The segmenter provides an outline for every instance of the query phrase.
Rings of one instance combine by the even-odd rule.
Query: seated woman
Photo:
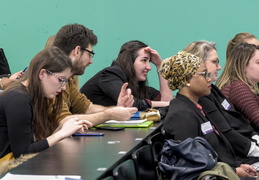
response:
[[[171,90],[180,89],[175,98],[170,103],[169,110],[163,126],[167,136],[170,138],[177,140],[185,140],[186,138],[200,136],[206,139],[217,152],[219,160],[228,164],[235,169],[237,174],[240,176],[245,176],[252,177],[258,174],[256,170],[247,164],[242,164],[236,160],[236,157],[230,144],[222,133],[217,128],[216,124],[206,118],[201,106],[197,103],[200,97],[209,95],[211,91],[211,79],[205,64],[201,58],[181,50],[178,54],[167,59],[162,62],[160,72],[164,78],[168,80],[168,85]]]
[[[244,43],[253,44],[257,46],[259,45],[259,42],[256,36],[250,33],[246,32],[241,32],[243,33],[239,33],[234,36],[231,40],[229,40],[226,51],[226,60],[228,60],[229,56],[230,53],[233,48],[237,45],[241,43]],[[259,86],[259,83],[256,84]]]
[[[216,124],[219,129],[225,136],[228,140],[232,146],[236,154],[244,158],[248,156],[249,157],[259,157],[259,147],[255,145],[259,143],[259,137],[257,133],[253,129],[243,115],[237,111],[235,109],[232,103],[226,99],[226,98],[217,87],[213,84],[211,84],[211,91],[210,95],[201,97],[198,102],[203,108],[203,110],[210,119]],[[193,54],[201,58],[205,63],[211,78],[212,83],[216,81],[218,72],[221,68],[219,63],[218,56],[216,49],[216,44],[212,42],[204,41],[194,41],[187,46],[184,50],[189,53]]]
[[[147,77],[148,73],[151,69],[150,61],[154,64],[158,70],[162,61],[162,60],[158,53],[154,50],[149,47],[141,41],[129,41],[122,46],[119,53],[118,58],[113,62],[112,66],[108,67],[104,69],[99,72],[85,83],[81,88],[81,92],[87,96],[93,103],[108,106],[116,105],[117,101],[122,85],[126,82],[128,82],[128,87],[134,97],[134,102],[133,106],[138,108],[140,110],[144,110],[148,108],[155,107],[161,107],[168,106],[169,102],[172,98],[172,93],[168,87],[167,82],[164,78],[159,75],[160,87],[160,91],[157,90],[151,87],[147,86]]]
[[[226,58],[228,61],[229,55],[230,53],[233,48],[237,45],[241,43],[246,43],[250,44],[259,45],[259,42],[255,35],[252,34],[247,32],[241,32],[243,33],[239,33],[234,36],[231,40],[229,40],[226,51]]]
[[[241,112],[250,123],[257,132],[259,129],[259,90],[257,84],[259,81],[259,65],[258,67],[259,59],[259,47],[251,44],[241,43],[233,48],[229,55],[229,57],[226,63],[224,70],[218,80],[216,85],[221,89],[223,94],[232,102],[239,112]]]
[[[54,47],[41,50],[32,60],[27,71],[23,77],[13,84],[0,95],[0,122],[1,126],[0,131],[0,164],[5,161],[17,158],[21,155],[26,154],[39,152],[52,146],[59,141],[71,135],[77,131],[83,131],[92,125],[91,123],[85,120],[78,121],[76,118],[70,118],[62,125],[58,126],[57,122],[52,120],[60,113],[62,101],[61,91],[65,89],[67,80],[71,75],[72,65],[71,61],[58,47]],[[53,104],[52,115],[50,116],[47,115],[50,110],[48,104],[49,100]]]
[[[9,66],[9,64],[5,55],[4,49],[0,48],[0,92],[1,92],[5,89],[11,84],[21,77],[24,73],[24,71],[20,71],[13,74],[12,75]]]
[[[16,81],[24,75],[24,71],[19,71],[21,72],[17,72],[9,76],[6,76],[0,77],[0,91],[2,91],[12,84],[12,83]]]

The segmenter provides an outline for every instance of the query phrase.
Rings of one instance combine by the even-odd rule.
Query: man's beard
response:
[[[80,63],[76,62],[75,62],[73,66],[74,67],[73,71],[73,75],[80,75],[84,74],[84,71],[86,67],[83,67]]]

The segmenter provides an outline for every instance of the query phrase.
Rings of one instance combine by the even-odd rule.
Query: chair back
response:
[[[158,155],[162,149],[164,144],[165,136],[162,132],[159,132],[155,134],[147,139],[147,143],[150,145],[152,154],[153,154],[153,158],[155,163],[157,164],[159,160],[158,159]]]
[[[151,151],[150,145],[145,145],[141,147],[134,152],[133,151],[132,158],[135,164],[136,172],[138,180],[149,179],[155,180],[157,179],[156,166],[154,162],[153,155]]]
[[[102,179],[103,180],[114,180],[113,176],[108,176]]]
[[[137,180],[135,168],[134,164],[132,159],[129,159],[123,162],[113,169],[113,176],[115,180]]]

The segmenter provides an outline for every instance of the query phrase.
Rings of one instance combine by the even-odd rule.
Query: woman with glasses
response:
[[[57,47],[50,47],[52,48],[47,48],[38,53],[32,60],[24,76],[16,82],[14,83],[0,95],[0,164],[5,161],[17,158],[21,155],[26,154],[39,152],[52,146],[59,141],[71,135],[77,131],[83,131],[92,125],[91,123],[85,120],[78,121],[76,118],[67,118],[67,121],[62,125],[58,125],[57,121],[53,121],[60,113],[62,105],[62,100],[61,91],[65,89],[67,80],[72,74],[72,64],[70,59]],[[48,103],[52,103],[54,105],[49,109]],[[51,115],[47,115],[49,111],[52,111]]]
[[[87,96],[93,103],[108,106],[116,105],[119,94],[121,88],[124,83],[128,82],[128,90],[131,91],[134,98],[133,106],[138,108],[140,110],[145,110],[152,107],[161,107],[168,106],[169,102],[172,98],[172,93],[167,85],[167,81],[159,75],[158,76],[160,84],[160,91],[148,86],[147,83],[147,76],[149,71],[151,71],[151,62],[155,65],[158,71],[162,60],[158,53],[154,50],[149,47],[141,41],[130,41],[122,45],[118,56],[111,66],[104,69],[99,72],[84,84],[81,89],[81,92]],[[125,106],[132,106],[132,104],[128,104]]]
[[[224,70],[218,80],[216,85],[221,89],[223,94],[232,102],[239,112],[241,112],[250,123],[254,129],[258,132],[259,128],[259,90],[257,84],[259,81],[259,46],[254,45],[252,44],[242,43],[235,46],[232,50],[229,55],[228,61],[226,63]]]
[[[171,90],[180,89],[175,98],[170,103],[169,110],[164,122],[163,127],[166,133],[167,138],[170,138],[183,141],[189,137],[193,138],[199,136],[205,138],[217,152],[219,160],[228,164],[235,169],[237,174],[240,176],[253,176],[257,175],[256,170],[247,164],[242,164],[236,160],[235,154],[230,144],[222,133],[217,128],[217,126],[206,118],[201,106],[197,103],[200,97],[209,95],[211,91],[211,78],[205,63],[199,57],[181,50],[178,54],[164,60],[161,65],[160,73],[164,78],[168,80],[168,85]]]
[[[234,106],[221,92],[214,84],[211,84],[211,92],[208,96],[204,96],[199,99],[198,103],[202,106],[206,116],[210,118],[210,120],[214,122],[217,127],[224,135],[228,140],[232,146],[235,152],[240,158],[254,157],[259,157],[259,147],[255,144],[259,142],[259,137],[257,133],[253,129],[243,115],[237,111],[236,111]],[[218,72],[221,68],[219,63],[218,56],[216,49],[216,45],[214,42],[202,41],[194,41],[187,46],[184,51],[191,53],[201,58],[205,63],[207,68],[210,73],[211,83],[216,82],[217,78]],[[254,158],[252,158],[253,162]]]

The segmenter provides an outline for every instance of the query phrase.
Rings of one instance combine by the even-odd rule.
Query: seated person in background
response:
[[[226,56],[227,60],[228,60],[230,52],[234,47],[235,46],[241,43],[244,43],[253,44],[257,46],[259,45],[259,43],[258,39],[255,37],[256,36],[250,33],[244,32],[242,33],[236,34],[234,38],[231,39],[228,43],[226,52]],[[257,84],[259,88],[259,83],[257,83]]]
[[[0,92],[7,88],[7,87],[21,77],[24,73],[23,71],[22,71],[12,74],[11,73],[8,62],[3,49],[1,47],[0,50]]]
[[[126,90],[127,82],[121,88],[121,92],[117,100],[117,107],[106,107],[98,105],[91,103],[89,99],[83,94],[79,92],[77,84],[71,76],[68,81],[66,88],[62,93],[63,98],[63,104],[62,111],[61,115],[57,119],[59,122],[64,123],[61,120],[68,116],[71,117],[76,117],[80,119],[86,119],[94,125],[99,124],[111,119],[118,120],[126,120],[130,118],[137,110],[137,108],[131,107],[133,103],[133,98],[130,92]],[[58,47],[65,52],[65,53],[72,60],[73,68],[72,75],[82,75],[86,67],[92,64],[92,59],[94,54],[93,50],[93,46],[97,44],[97,38],[93,31],[80,24],[70,24],[62,27],[57,33],[54,40],[53,45]],[[48,113],[52,113],[51,111]]]
[[[224,69],[216,84],[222,92],[234,105],[238,111],[242,113],[252,126],[258,133],[259,129],[259,90],[257,84],[259,81],[259,46],[254,45],[245,43],[240,44],[235,46],[230,53]]]
[[[55,35],[53,35],[49,37],[45,45],[45,49],[46,48],[53,46],[54,38],[55,40]]]
[[[0,75],[6,75],[11,74],[11,71],[9,67],[9,64],[5,55],[4,49],[2,48],[0,48]]]
[[[65,89],[67,80],[72,74],[71,72],[73,67],[71,61],[61,50],[56,47],[52,47],[41,51],[33,58],[26,74],[21,79],[14,83],[0,95],[0,122],[1,126],[0,131],[0,164],[5,161],[17,158],[21,155],[31,153],[36,153],[44,150],[52,146],[61,140],[71,135],[77,131],[83,131],[93,125],[85,119],[80,121],[76,118],[66,118],[66,122],[58,127],[58,123],[53,120],[60,114],[62,105],[62,96],[61,91]],[[49,110],[52,110],[52,114],[48,115]],[[49,101],[53,106],[48,106]]]
[[[253,34],[245,32],[241,33],[239,33],[234,36],[235,37],[231,39],[228,43],[226,53],[226,59],[228,60],[229,55],[232,49],[237,45],[241,43],[246,43],[250,44],[259,45],[259,41],[258,40]]]
[[[133,106],[138,108],[140,110],[145,110],[152,107],[161,107],[168,106],[169,102],[172,98],[172,93],[168,87],[167,82],[162,76],[158,75],[160,84],[160,91],[157,90],[151,87],[147,86],[147,77],[148,73],[151,69],[150,63],[154,64],[158,70],[162,61],[162,60],[157,51],[153,50],[141,41],[130,41],[124,44],[123,44],[121,48],[117,58],[110,67],[108,67],[102,70],[95,75],[84,84],[80,90],[84,94],[94,103],[95,103],[107,106],[116,105],[120,92],[122,85],[126,82],[128,82],[128,88],[130,88],[134,97],[134,102]]]
[[[56,35],[53,35],[49,37],[45,45],[45,49],[46,48],[53,46],[53,43]],[[74,82],[74,83],[77,87],[79,90],[78,85],[79,87],[78,76],[77,75],[73,75],[72,78]]]
[[[162,62],[160,72],[163,77],[168,80],[168,85],[171,90],[180,89],[175,98],[170,103],[169,110],[164,122],[163,127],[168,138],[182,141],[189,137],[193,138],[199,136],[205,138],[217,152],[219,161],[225,162],[235,169],[237,174],[240,176],[245,176],[252,177],[257,175],[256,170],[251,166],[247,164],[242,164],[236,160],[235,154],[230,144],[222,133],[218,130],[216,125],[211,121],[206,118],[201,106],[198,103],[198,99],[203,96],[207,96],[210,94],[211,86],[211,79],[205,64],[201,58],[181,50],[178,54],[166,59]],[[245,163],[246,159],[242,162]]]
[[[24,72],[22,71],[18,71],[20,72],[17,72],[9,76],[3,77],[0,78],[0,90],[4,90],[5,89],[11,84],[16,81],[24,75]]]
[[[257,133],[253,129],[243,115],[237,111],[235,109],[232,103],[226,99],[226,98],[217,87],[213,84],[211,84],[211,91],[210,95],[201,97],[198,102],[203,108],[203,110],[210,119],[212,121],[216,124],[218,128],[224,135],[228,140],[232,146],[236,154],[242,157],[259,157],[259,147],[255,145],[259,143],[259,137]],[[218,56],[216,49],[216,44],[212,42],[204,41],[194,41],[187,46],[184,51],[195,55],[202,59],[205,63],[211,78],[212,83],[216,81],[218,72],[221,68],[219,63]]]

